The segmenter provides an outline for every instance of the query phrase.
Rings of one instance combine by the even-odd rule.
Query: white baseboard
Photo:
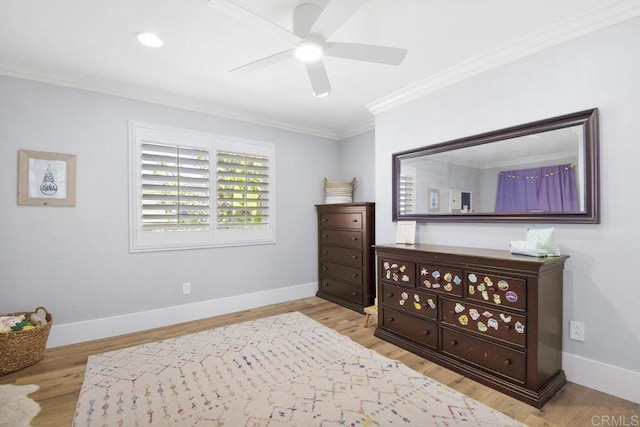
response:
[[[52,326],[47,348],[73,344],[151,329],[205,318],[287,301],[314,296],[318,288],[318,282],[271,290],[181,305],[128,314],[73,323]]]
[[[588,359],[568,353],[563,353],[562,365],[568,381],[578,384],[637,403],[640,403],[640,372],[637,372]]]

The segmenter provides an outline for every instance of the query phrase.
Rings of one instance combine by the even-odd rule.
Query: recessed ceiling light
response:
[[[310,62],[317,61],[322,56],[323,52],[321,46],[316,43],[312,42],[308,42],[304,41],[306,42],[301,42],[295,50],[295,55],[300,59],[306,62]]]
[[[149,32],[139,32],[136,37],[140,43],[148,47],[160,47],[165,43],[160,37],[153,33]]]

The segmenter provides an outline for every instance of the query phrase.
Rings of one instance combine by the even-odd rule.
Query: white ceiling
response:
[[[373,127],[373,114],[403,99],[433,90],[530,53],[639,15],[639,0],[371,0],[355,13],[328,41],[387,45],[409,49],[407,57],[399,67],[333,58],[324,58],[333,92],[326,98],[314,98],[303,64],[293,59],[248,73],[227,73],[230,69],[289,48],[289,44],[271,32],[259,29],[208,6],[206,0],[0,0],[0,74],[48,82],[140,99],[336,139],[341,139]],[[290,29],[291,13],[296,5],[305,1],[324,6],[329,0],[233,0],[238,4]],[[137,42],[135,36],[139,31],[153,31],[164,39],[166,45],[157,49],[146,48]]]

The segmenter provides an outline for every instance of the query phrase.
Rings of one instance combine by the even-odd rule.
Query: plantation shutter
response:
[[[252,230],[269,228],[270,214],[270,185],[269,181],[270,171],[270,161],[269,156],[245,153],[217,150],[216,184],[217,192],[217,230]]]
[[[202,148],[196,148],[148,142],[141,142],[141,167],[142,189],[141,194],[142,212],[142,232],[193,231],[210,231],[210,191],[209,150]]]
[[[414,203],[414,186],[413,177],[409,176],[400,176],[400,192],[399,196],[400,208],[400,214],[406,214],[413,213]]]

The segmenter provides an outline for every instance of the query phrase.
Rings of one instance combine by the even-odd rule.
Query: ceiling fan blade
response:
[[[300,38],[285,28],[268,20],[261,16],[229,0],[208,0],[207,5],[227,14],[243,21],[259,29],[266,31],[270,31],[279,36],[292,43],[296,43],[300,41]]]
[[[261,59],[257,60],[233,69],[229,70],[229,72],[240,71],[245,72],[257,70],[285,60],[291,58],[295,57],[295,50],[292,48]]]
[[[315,96],[320,97],[328,95],[331,91],[331,87],[325,67],[321,60],[313,62],[305,62],[307,70],[311,83],[313,90]]]
[[[326,42],[323,47],[323,51],[326,56],[330,56],[369,62],[392,65],[398,65],[402,63],[407,53],[407,49],[392,47],[373,45],[346,43],[340,43]]]
[[[317,20],[323,9],[315,4],[309,3],[302,3],[293,9],[292,24],[293,33],[300,37],[304,37],[308,35],[311,28]]]
[[[309,33],[312,34],[319,34],[326,40],[336,31],[363,5],[370,0],[334,0],[329,2],[323,11],[313,25]]]

